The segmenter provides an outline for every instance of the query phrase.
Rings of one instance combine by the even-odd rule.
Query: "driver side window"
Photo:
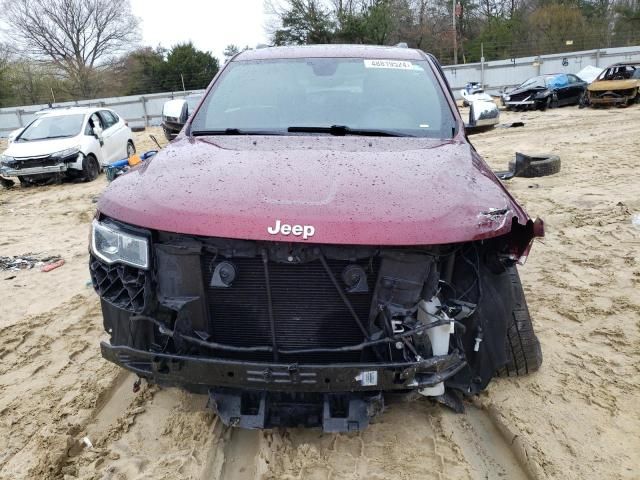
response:
[[[109,111],[104,110],[99,112],[100,116],[103,120],[103,129],[106,130],[108,129],[117,123],[117,121],[114,117]]]
[[[94,127],[96,126],[100,129],[104,130],[104,127],[100,118],[97,113],[93,113],[90,117],[87,123],[85,130],[85,135],[93,136],[95,133]]]

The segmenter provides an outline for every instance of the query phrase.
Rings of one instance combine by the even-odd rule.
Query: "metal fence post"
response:
[[[143,114],[145,121],[145,127],[148,127],[149,125],[149,120],[146,105],[146,98],[143,96],[141,96],[140,99],[142,103],[143,113]]]
[[[23,110],[19,109],[16,110],[16,115],[18,119],[19,125],[21,127],[25,126],[24,125],[22,117]]]
[[[483,43],[481,43],[481,85],[483,89],[485,85],[484,77],[485,77],[484,73],[485,69],[485,59],[484,54]]]

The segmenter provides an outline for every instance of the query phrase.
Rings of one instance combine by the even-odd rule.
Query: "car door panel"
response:
[[[104,140],[103,136],[104,130],[104,126],[103,121],[98,112],[95,112],[90,115],[88,122],[87,120],[86,134],[92,136],[95,142],[93,151],[98,161],[101,165],[109,164],[109,161],[106,150],[104,146]]]
[[[119,141],[117,133],[117,127],[111,114],[106,111],[99,111],[100,115],[104,123],[105,129],[103,132],[103,137],[105,157],[107,159],[107,163],[113,163],[113,162],[121,159],[121,153],[119,147]]]
[[[568,102],[570,104],[574,104],[578,103],[581,96],[583,92],[586,87],[586,83],[574,75],[568,75],[570,91]]]
[[[555,90],[558,101],[558,105],[565,105],[569,103],[571,95],[571,90],[569,80],[567,76],[563,74],[560,74],[555,77],[555,84],[556,82]]]
[[[568,85],[566,86],[562,86],[556,89],[557,96],[558,100],[558,105],[565,105],[568,103],[570,96],[570,89]]]
[[[113,112],[111,113],[116,121],[114,125],[114,135],[117,139],[117,159],[123,159],[127,157],[127,143],[129,139],[129,130],[123,119]]]
[[[123,120],[120,118],[117,124],[118,128],[118,137],[120,144],[120,150],[122,154],[122,158],[126,158],[127,154],[127,143],[129,139],[129,130]]]

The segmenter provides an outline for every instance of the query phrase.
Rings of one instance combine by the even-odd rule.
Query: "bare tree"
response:
[[[119,54],[129,49],[139,38],[138,30],[139,20],[132,14],[129,0],[3,0],[0,8],[4,13],[4,20],[9,26],[11,35],[24,52],[34,57],[51,63],[66,75],[76,91],[76,94],[86,98],[94,94],[96,90],[95,72]]]

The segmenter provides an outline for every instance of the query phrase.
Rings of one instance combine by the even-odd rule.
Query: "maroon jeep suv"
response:
[[[519,375],[537,370],[543,360],[515,265],[525,261],[534,238],[543,235],[543,222],[530,219],[468,142],[464,125],[440,66],[433,56],[408,48],[334,45],[256,49],[238,54],[219,72],[179,136],[156,156],[113,182],[101,197],[91,234],[90,270],[111,341],[101,343],[102,356],[150,381],[209,394],[210,404],[225,423],[239,427],[320,426],[326,431],[362,430],[384,406],[384,394],[426,396],[461,411],[463,395],[479,393],[495,375]]]

